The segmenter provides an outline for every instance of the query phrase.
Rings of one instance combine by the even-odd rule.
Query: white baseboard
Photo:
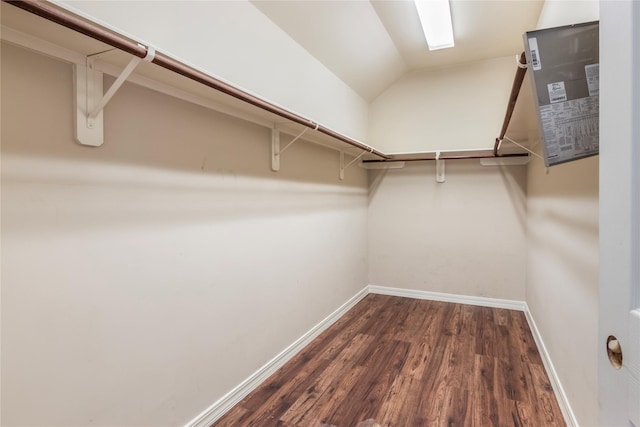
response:
[[[368,289],[365,287],[340,307],[306,333],[292,344],[246,379],[240,384],[209,407],[196,417],[185,425],[185,427],[205,427],[210,425],[217,420],[258,386],[265,380],[294,356],[314,339],[334,323],[368,294]]]
[[[523,311],[525,315],[537,346],[561,410],[569,427],[579,426],[543,341],[527,305],[524,301],[511,300],[469,296],[416,290],[380,286],[368,285],[335,311],[288,347],[235,388],[221,398],[187,424],[184,427],[204,427],[208,426],[217,420],[258,386],[267,378],[283,365],[366,296],[370,293],[410,298],[423,299]]]
[[[496,308],[510,309],[512,310],[525,311],[526,307],[526,303],[522,301],[470,296],[435,292],[388,287],[373,285],[368,285],[368,292],[373,293],[394,296],[456,303]]]
[[[578,427],[579,425],[570,404],[566,394],[563,388],[540,333],[526,303],[524,312],[541,357],[555,395],[566,422],[569,427]]]

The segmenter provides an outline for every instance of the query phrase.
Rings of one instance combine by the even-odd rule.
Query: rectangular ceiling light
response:
[[[414,0],[426,39],[429,50],[435,50],[453,47],[454,41],[450,9],[449,0]]]

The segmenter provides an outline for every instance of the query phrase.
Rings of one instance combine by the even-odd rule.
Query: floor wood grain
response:
[[[386,427],[425,426],[564,426],[565,423],[523,312],[516,311],[370,294],[214,424],[214,426],[349,427],[378,425]]]

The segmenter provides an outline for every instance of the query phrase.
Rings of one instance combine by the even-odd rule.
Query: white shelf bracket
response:
[[[289,148],[303,136],[310,128],[305,128],[284,147],[285,148],[280,149],[280,133],[276,126],[272,130],[272,171],[279,171],[280,167],[280,158],[281,154],[285,152]],[[317,130],[319,126],[316,122],[314,130]]]
[[[436,182],[439,183],[444,183],[445,181],[445,161],[444,159],[440,159],[440,151],[436,151]]]
[[[276,172],[280,170],[280,155],[279,157],[280,149],[280,131],[275,127],[271,129],[272,155],[272,165],[271,167],[272,171]]]
[[[119,76],[103,96],[103,73],[97,70],[93,56],[87,56],[85,64],[74,64],[74,82],[75,94],[74,98],[75,120],[75,138],[81,145],[96,146],[101,146],[104,141],[103,109],[141,61],[152,62],[155,56],[155,51],[154,47],[147,47],[147,55],[143,58],[133,57]]]
[[[373,152],[373,148],[372,147],[370,151],[364,150],[356,157],[351,161],[345,165],[344,152],[340,150],[340,167],[339,178],[340,180],[344,180],[344,173],[346,169],[352,165],[357,161],[364,155],[369,152]]]

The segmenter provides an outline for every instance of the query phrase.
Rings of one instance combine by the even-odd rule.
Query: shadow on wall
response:
[[[594,281],[594,277],[598,277],[598,256],[591,248],[598,242],[598,223],[583,222],[578,224],[570,218],[557,215],[549,215],[546,220],[551,224],[549,229],[544,231],[532,230],[528,235],[529,245],[537,248],[544,248],[544,257],[563,267],[569,271],[574,280],[587,290]],[[579,236],[581,244],[576,245],[567,239],[562,233],[568,230],[574,236]]]
[[[380,170],[368,170],[368,182],[369,204],[370,204],[372,199],[375,197],[378,190],[382,182],[387,174],[389,170],[382,169]]]
[[[534,158],[530,164],[529,177],[529,185],[528,189],[530,197],[534,198],[538,197],[549,198],[578,198],[585,197],[589,198],[598,197],[599,181],[599,156],[594,156],[551,167],[546,172],[542,160]],[[538,154],[542,154],[540,149]]]
[[[354,166],[346,171],[345,181],[339,181],[339,152],[302,141],[296,143],[282,156],[280,172],[271,171],[271,138],[269,129],[131,84],[125,83],[105,109],[105,144],[99,148],[82,146],[73,140],[73,96],[72,69],[70,65],[3,43],[2,57],[11,59],[12,67],[2,67],[2,104],[9,107],[3,110],[2,154],[63,159],[67,166],[72,161],[91,162],[93,166],[121,164],[212,176],[256,177],[279,181],[293,181],[361,188],[366,185],[366,172]],[[107,76],[105,80],[105,91],[114,79]],[[282,135],[282,144],[286,144],[293,137]],[[37,127],[32,120],[37,119]]]
[[[446,180],[443,184],[435,181],[435,162],[411,162],[403,169],[371,172],[368,217],[369,276],[370,283],[437,292],[518,300],[523,300],[526,265],[526,166],[482,167],[477,159],[446,161]]]
[[[116,167],[107,168],[110,173],[123,175],[124,179],[110,179],[104,166],[96,166],[101,176],[91,176],[91,164],[80,167],[73,163],[61,161],[26,159],[4,154],[2,161],[8,165],[2,168],[3,196],[26,203],[36,203],[39,207],[37,211],[25,210],[20,202],[3,205],[3,215],[11,219],[12,212],[23,217],[23,221],[17,221],[13,231],[35,234],[47,231],[62,231],[67,226],[79,231],[99,227],[103,229],[128,227],[141,228],[174,225],[180,223],[203,223],[236,221],[252,218],[265,220],[271,217],[283,217],[363,209],[367,194],[352,187],[343,189],[327,186],[291,183],[287,185],[246,177],[211,175],[196,178],[164,171],[146,171],[142,180],[130,168]],[[32,174],[24,171],[38,170],[40,165],[50,170]],[[44,215],[51,220],[45,222],[37,221]],[[43,186],[49,190],[43,193]],[[26,221],[31,216],[33,221]]]
[[[491,178],[497,171],[501,177],[505,188],[511,200],[514,211],[520,223],[522,230],[526,229],[527,204],[526,200],[527,188],[527,180],[526,167],[520,166],[507,166],[481,167],[478,160],[471,159],[446,161],[446,171],[445,176],[455,176],[456,181],[460,180],[468,182],[472,181],[481,184],[476,189],[476,197],[482,198],[482,191],[495,192],[495,184]],[[441,183],[435,183],[435,162],[431,161],[407,163],[404,169],[369,170],[369,205],[373,201],[380,187],[387,176],[393,174],[399,174],[418,180],[422,175],[425,180],[425,194],[430,193],[434,198],[434,202],[438,203],[438,191],[460,191],[455,188],[448,187],[447,182]],[[483,175],[487,178],[486,187],[482,187]]]
[[[540,160],[530,166],[528,191],[529,197],[529,227],[528,238],[536,261],[542,258],[555,260],[563,274],[578,277],[575,282],[586,288],[593,287],[597,290],[598,260],[599,218],[598,204],[599,160],[597,156],[551,167],[547,174]]]
[[[511,201],[522,230],[526,230],[527,226],[527,177],[526,170],[523,171],[524,168],[520,167],[515,169],[511,167],[499,166],[498,168]]]

